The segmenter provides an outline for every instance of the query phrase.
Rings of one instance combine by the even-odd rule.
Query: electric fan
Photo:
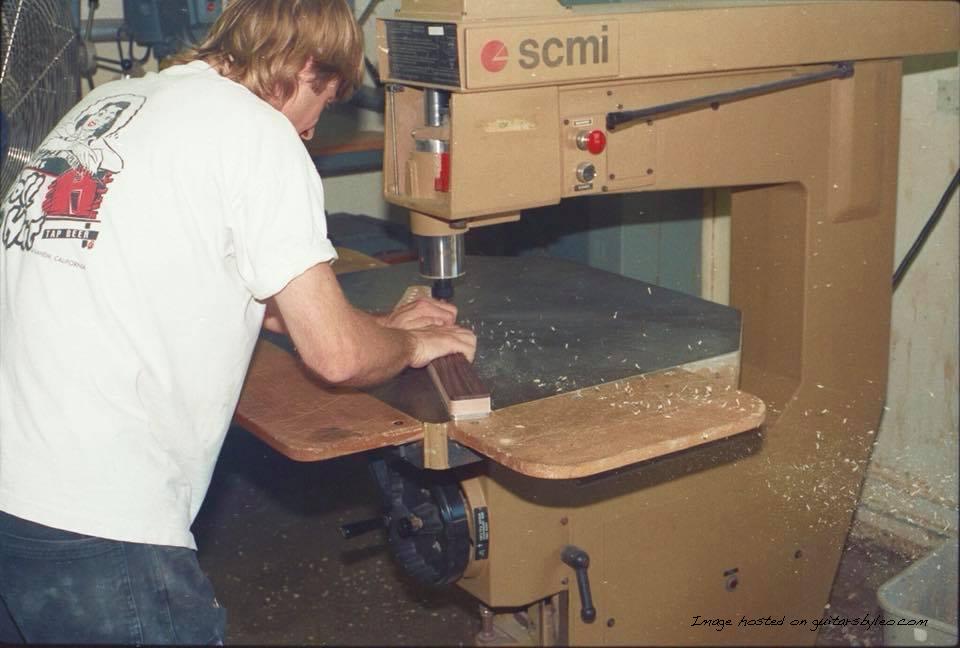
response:
[[[4,196],[41,141],[78,99],[80,73],[78,49],[80,45],[67,0],[2,0],[2,41],[0,45],[0,100],[0,198]]]

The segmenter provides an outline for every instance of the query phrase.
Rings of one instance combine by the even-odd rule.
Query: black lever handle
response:
[[[378,517],[345,524],[340,527],[340,532],[344,538],[349,539],[380,529],[385,528],[386,524],[384,517]]]
[[[561,560],[575,570],[581,603],[581,619],[586,623],[595,622],[597,614],[596,609],[593,605],[589,582],[588,573],[590,558],[586,551],[572,545],[568,545],[561,551]]]
[[[667,114],[708,107],[718,108],[721,104],[756,96],[776,91],[789,89],[809,84],[832,79],[844,79],[854,76],[854,63],[849,61],[833,63],[832,68],[825,71],[803,74],[776,81],[759,84],[738,89],[658,105],[647,108],[607,113],[606,128],[611,131],[623,124],[634,121],[651,119]]]

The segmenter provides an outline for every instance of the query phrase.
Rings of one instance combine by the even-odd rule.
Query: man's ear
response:
[[[299,80],[308,82],[313,79],[314,75],[313,68],[314,62],[312,57],[308,57],[305,62],[301,69],[297,74]]]

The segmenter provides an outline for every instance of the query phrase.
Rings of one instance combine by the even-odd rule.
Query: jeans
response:
[[[222,645],[225,629],[226,612],[216,601],[211,584],[200,568],[194,550],[183,548],[113,541],[55,529],[21,519],[0,511],[0,643],[115,644],[191,644]]]

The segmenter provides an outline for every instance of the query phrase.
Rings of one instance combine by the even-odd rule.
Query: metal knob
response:
[[[593,181],[597,174],[595,164],[588,162],[584,162],[577,166],[576,175],[577,179],[581,182],[588,183]]]

